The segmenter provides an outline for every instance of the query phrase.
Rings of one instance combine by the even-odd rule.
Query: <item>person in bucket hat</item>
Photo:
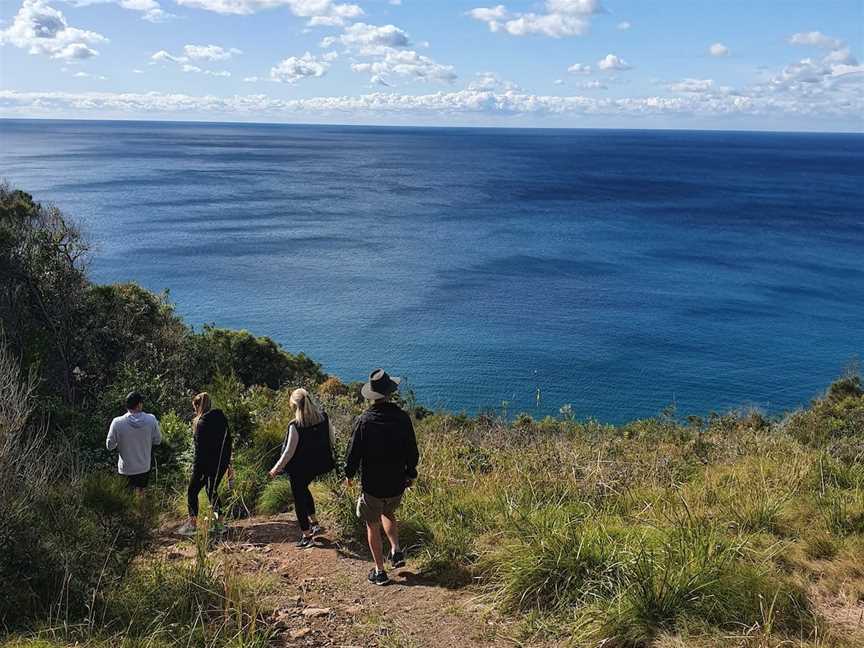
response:
[[[389,375],[382,368],[371,372],[368,382],[360,389],[363,396],[370,404],[369,408],[355,420],[347,452],[345,467],[346,484],[350,487],[358,469],[361,475],[361,493],[358,499],[356,513],[366,524],[368,542],[375,564],[367,579],[374,585],[385,585],[390,582],[386,572],[383,550],[382,529],[390,544],[389,562],[395,569],[404,566],[405,558],[400,546],[396,513],[405,490],[416,479],[419,456],[413,424],[408,414],[389,399],[397,392],[400,379]]]

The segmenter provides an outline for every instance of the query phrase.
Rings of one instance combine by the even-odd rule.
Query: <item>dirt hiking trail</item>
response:
[[[266,595],[266,608],[276,610],[272,618],[277,628],[277,637],[273,645],[278,647],[389,648],[471,648],[522,645],[509,637],[516,630],[491,611],[472,587],[455,587],[418,574],[409,556],[406,568],[387,570],[392,582],[387,587],[368,584],[367,575],[373,564],[366,551],[336,542],[326,529],[314,548],[300,549],[294,545],[300,533],[293,515],[287,513],[268,517],[256,517],[233,522],[224,538],[213,544],[210,554],[215,558],[228,557],[244,575],[273,581],[275,593]],[[194,557],[195,549],[192,540],[179,538],[175,533],[178,522],[160,531],[157,552],[170,561]]]

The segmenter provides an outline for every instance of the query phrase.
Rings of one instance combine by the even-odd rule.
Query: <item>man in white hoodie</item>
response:
[[[138,392],[131,392],[126,399],[127,414],[114,418],[110,426],[105,446],[110,451],[117,449],[119,454],[118,465],[119,474],[126,476],[130,487],[141,495],[148,484],[151,467],[152,447],[161,443],[161,431],[158,421],[154,415],[143,412],[143,397]]]

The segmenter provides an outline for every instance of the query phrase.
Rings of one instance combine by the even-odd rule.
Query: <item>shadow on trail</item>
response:
[[[232,541],[254,543],[259,544],[286,543],[296,541],[300,533],[299,527],[296,522],[288,521],[269,522],[257,523],[241,527],[229,527],[226,537]]]

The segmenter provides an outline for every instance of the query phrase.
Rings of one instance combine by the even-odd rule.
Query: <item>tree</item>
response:
[[[278,344],[268,337],[257,337],[246,331],[233,331],[205,325],[202,332],[195,335],[192,342],[197,384],[205,385],[218,374],[235,374],[245,386],[262,385],[275,389],[285,385],[318,384],[327,378],[320,365],[303,354],[294,355],[282,350]]]
[[[86,267],[88,247],[77,227],[65,219],[58,209],[35,202],[30,194],[0,184],[0,323],[14,352],[25,367],[39,367],[43,377],[70,404],[76,402],[78,396],[75,375],[79,325],[84,311],[84,294],[87,288]]]

